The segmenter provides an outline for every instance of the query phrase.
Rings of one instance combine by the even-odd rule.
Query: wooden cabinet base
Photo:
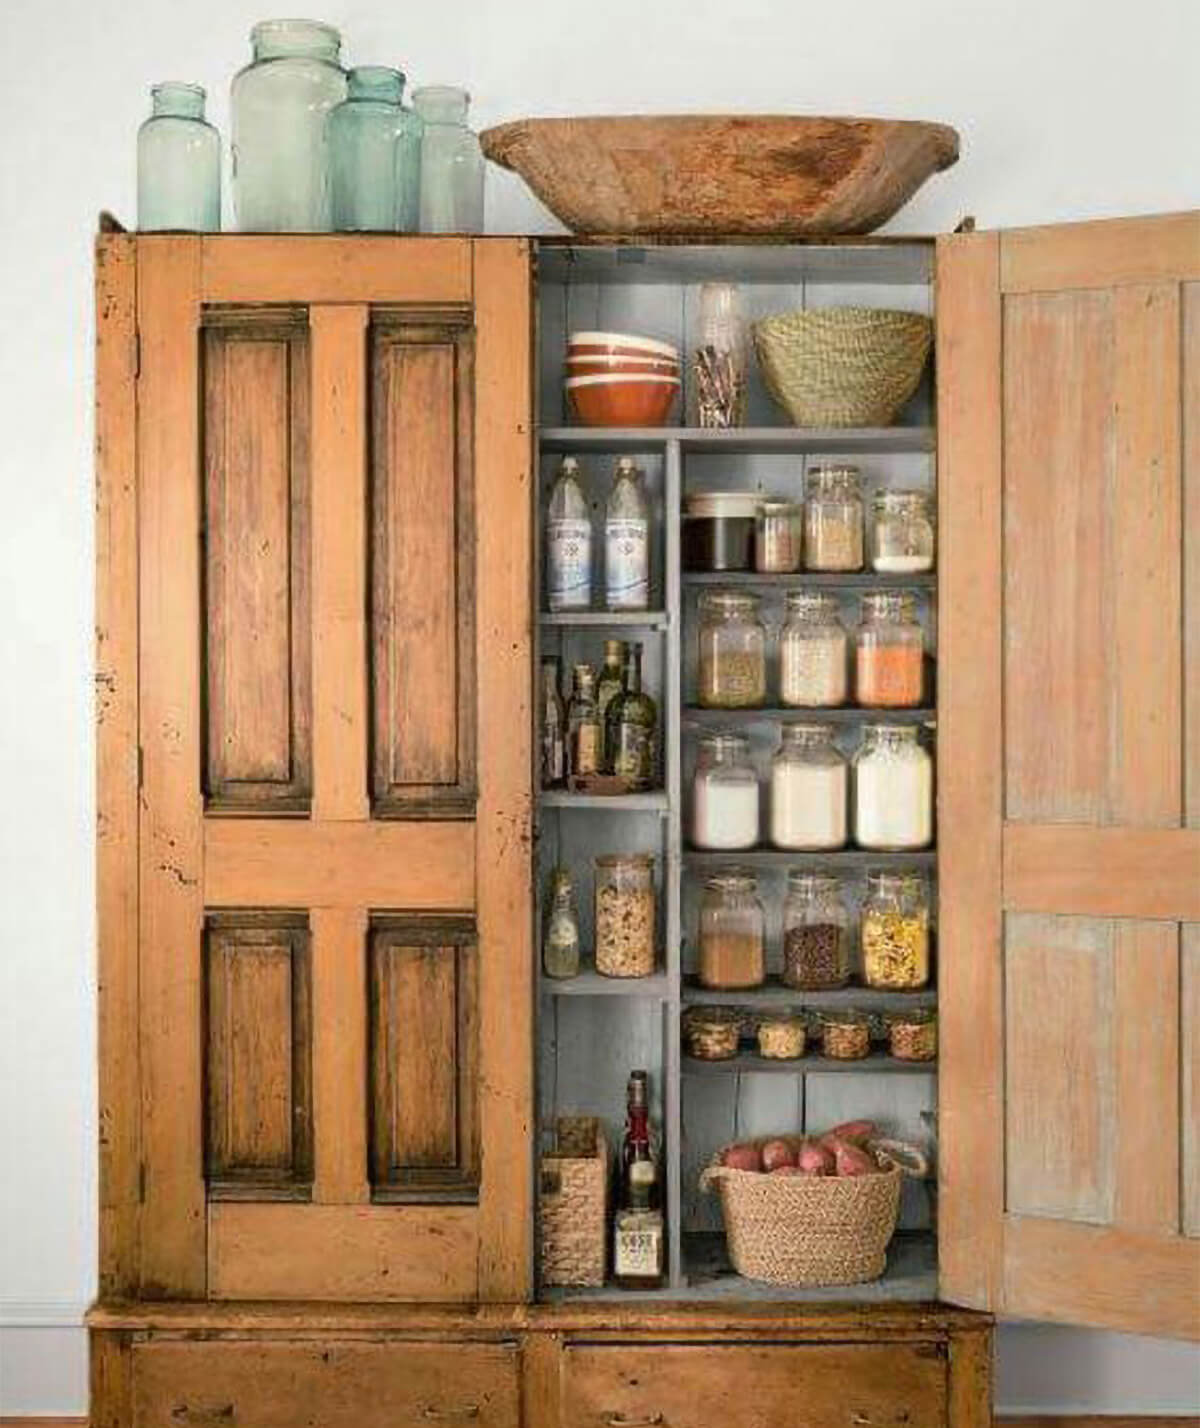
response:
[[[93,1428],[175,1428],[188,1423],[273,1428],[313,1422],[329,1428],[389,1428],[463,1421],[494,1428],[603,1428],[643,1424],[674,1428],[763,1428],[780,1420],[780,1404],[803,1405],[803,1421],[813,1428],[918,1423],[924,1428],[981,1428],[991,1422],[991,1319],[931,1305],[805,1309],[803,1305],[704,1306],[629,1302],[465,1308],[443,1306],[183,1303],[98,1305],[91,1315]]]

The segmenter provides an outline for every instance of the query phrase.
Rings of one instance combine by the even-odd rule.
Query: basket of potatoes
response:
[[[877,1278],[884,1272],[887,1248],[897,1226],[902,1175],[926,1176],[929,1164],[917,1147],[883,1137],[873,1122],[859,1121],[838,1125],[822,1135],[779,1135],[724,1146],[701,1175],[701,1189],[715,1192],[720,1198],[730,1259],[736,1271],[744,1277],[776,1284],[811,1287],[860,1283]]]

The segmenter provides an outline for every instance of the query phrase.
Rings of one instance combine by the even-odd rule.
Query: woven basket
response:
[[[932,343],[932,323],[928,317],[910,312],[850,307],[794,311],[765,318],[754,325],[753,332],[759,363],[768,389],[799,427],[888,426],[917,387]]]
[[[746,1278],[784,1285],[812,1287],[855,1284],[878,1278],[885,1271],[887,1247],[897,1226],[902,1173],[922,1174],[928,1166],[917,1148],[878,1139],[868,1146],[882,1166],[878,1174],[854,1176],[785,1176],[733,1169],[720,1164],[721,1150],[701,1176],[701,1189],[716,1189],[721,1201],[729,1256],[736,1271]],[[753,1141],[760,1149],[768,1140],[783,1140],[798,1149],[802,1137],[776,1136]]]
[[[540,1158],[540,1269],[542,1285],[598,1287],[605,1283],[608,1168],[607,1144],[600,1121],[593,1117],[562,1116],[555,1123],[556,1149]]]

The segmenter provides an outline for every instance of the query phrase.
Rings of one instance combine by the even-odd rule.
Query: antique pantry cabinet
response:
[[[98,587],[101,1293],[91,1316],[95,1424],[360,1427],[473,1420],[492,1428],[673,1425],[985,1424],[991,1415],[989,1311],[1189,1337],[1200,1327],[1200,215],[1011,232],[819,244],[635,245],[513,239],[100,236],[98,248]],[[937,488],[940,562],[923,598],[937,653],[937,1075],[698,1077],[680,1063],[693,892],[680,818],[693,597],[679,577],[677,512],[687,482],[793,483],[805,455],[834,451]],[[569,326],[646,326],[685,341],[694,286],[711,275],[743,281],[762,309],[837,301],[913,307],[936,315],[936,381],[889,430],[815,433],[757,423],[735,434],[573,432],[561,426],[561,338]],[[658,525],[651,612],[623,622],[644,631],[651,688],[665,712],[665,790],[602,810],[534,794],[535,659],[539,646],[572,654],[614,622],[538,618],[538,514],[556,462],[574,450],[602,477],[622,451],[645,462]],[[715,1222],[693,1183],[712,1149],[766,1114],[781,1128],[875,1103],[898,1120],[938,1107],[941,1193],[905,1199],[908,1270],[860,1291],[769,1292],[703,1265]],[[541,1292],[535,1276],[539,1130],[561,1109],[614,1113],[630,1065],[650,1065],[665,1142],[671,1285],[648,1297]],[[666,940],[660,976],[625,992],[539,989],[534,892],[552,859],[616,845],[655,851]]]

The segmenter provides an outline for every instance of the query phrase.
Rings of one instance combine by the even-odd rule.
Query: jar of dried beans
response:
[[[830,707],[844,704],[847,694],[848,655],[849,639],[840,619],[837,596],[817,591],[793,589],[785,597],[786,619],[779,638],[780,672],[780,700],[783,705],[795,707]]]
[[[868,591],[861,597],[861,616],[856,645],[856,694],[859,704],[869,707],[915,707],[921,703],[923,680],[923,632],[916,615],[915,599],[909,591]]]
[[[850,978],[850,918],[838,878],[830,875],[793,869],[788,875],[788,889],[783,912],[783,957],[782,982],[791,987],[807,990],[838,988],[846,985]]]
[[[729,590],[716,590],[702,594],[699,601],[699,675],[698,702],[705,707],[737,709],[762,705],[766,694],[766,632],[759,613],[760,602],[756,595]]]
[[[650,976],[655,970],[655,938],[656,904],[653,877],[654,857],[647,854],[613,854],[596,857],[594,900],[595,963],[597,972],[605,976],[630,978]]]
[[[918,873],[868,872],[867,893],[861,908],[861,938],[864,982],[871,987],[892,990],[915,990],[925,986],[929,978],[929,905],[924,878]]]
[[[936,1013],[931,1009],[915,1009],[911,1011],[892,1013],[887,1019],[890,1054],[895,1058],[904,1061],[930,1061],[936,1058],[938,1041]]]
[[[765,978],[765,922],[763,906],[757,895],[758,883],[753,873],[731,868],[712,875],[705,880],[699,911],[699,932],[698,981],[707,988],[733,990],[760,986]]]
[[[872,569],[880,573],[907,574],[931,570],[934,560],[935,533],[928,492],[921,489],[894,489],[882,488],[876,492],[873,504],[870,555]]]
[[[860,570],[863,566],[864,548],[864,513],[859,472],[854,466],[829,464],[818,467],[808,473],[805,506],[804,540],[806,568],[813,571],[843,572]]]

